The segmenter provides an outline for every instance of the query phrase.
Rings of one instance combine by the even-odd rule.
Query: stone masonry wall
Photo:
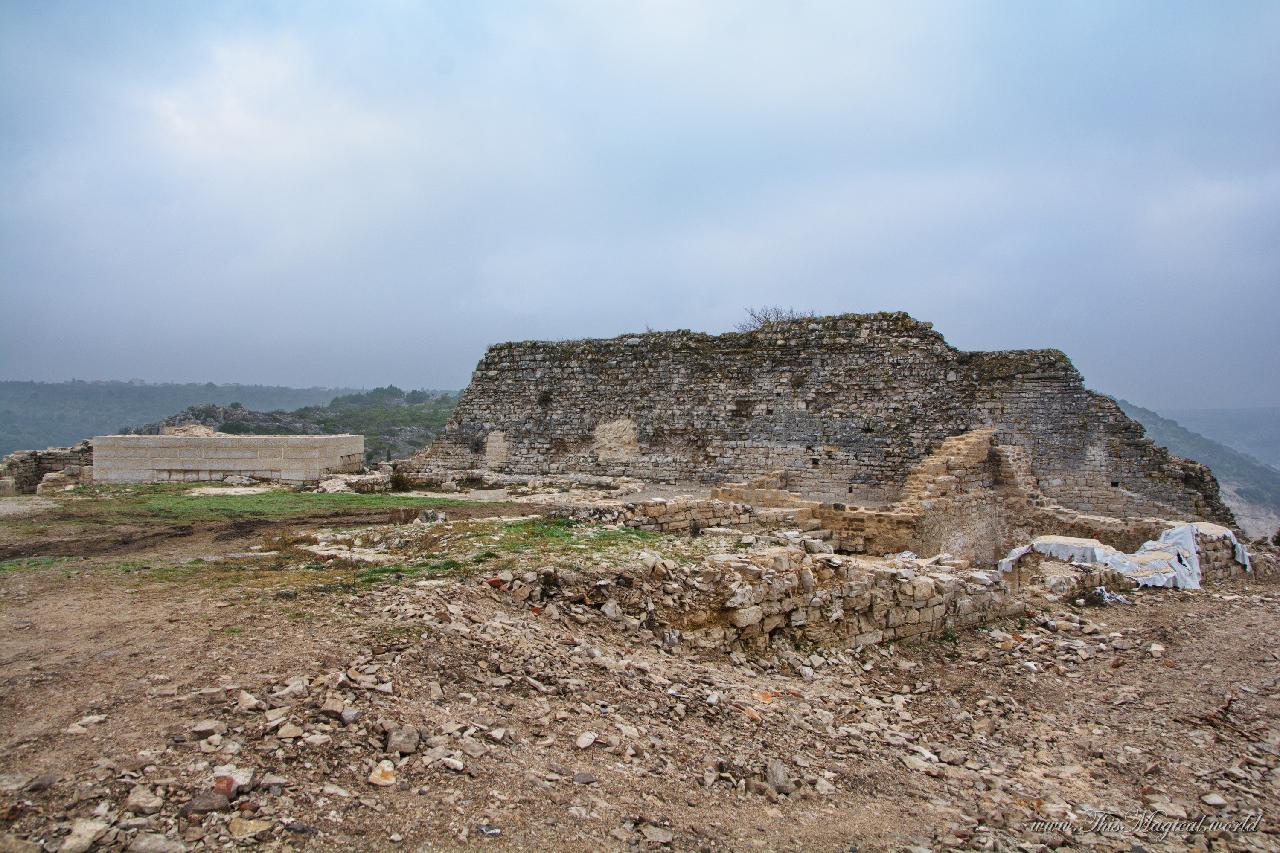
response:
[[[772,325],[756,331],[713,336],[685,331],[634,335],[607,340],[506,343],[488,349],[449,424],[432,446],[401,466],[408,471],[481,468],[515,474],[583,473],[664,481],[719,483],[785,470],[790,489],[811,498],[868,505],[898,501],[910,471],[948,438],[983,426],[996,429],[998,443],[1024,448],[1041,491],[1067,508],[1113,515],[1182,515],[1234,523],[1208,470],[1157,447],[1109,399],[1089,391],[1065,355],[1053,350],[968,354],[954,349],[928,324],[897,313],[825,317]]]
[[[6,455],[0,463],[0,478],[13,478],[15,492],[23,494],[34,493],[46,474],[62,472],[70,467],[76,475],[93,465],[93,452],[89,442],[82,442],[72,447],[19,451]]]
[[[323,474],[361,471],[363,462],[364,438],[358,435],[253,436],[227,435],[202,436],[182,435],[117,435],[94,437],[94,479],[98,482],[212,481],[231,475],[242,475],[259,479],[301,483],[319,480]]]
[[[712,489],[711,500],[677,499],[627,504],[620,520],[639,529],[681,533],[696,528],[725,527],[748,531],[792,528],[829,541],[834,549],[845,553],[880,555],[908,551],[924,554],[946,553],[979,566],[993,567],[1010,549],[1039,535],[1052,533],[1097,539],[1129,553],[1176,522],[1158,517],[1133,516],[1118,518],[1069,509],[1041,494],[1022,447],[995,444],[997,430],[985,428],[949,438],[907,475],[900,500],[888,506],[861,506],[813,501],[785,489],[790,479],[780,471],[743,484],[725,484]]]

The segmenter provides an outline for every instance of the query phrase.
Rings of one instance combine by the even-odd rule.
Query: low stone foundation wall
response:
[[[234,474],[265,480],[300,483],[317,481],[325,474],[359,472],[363,466],[364,438],[358,435],[299,435],[263,436],[233,435],[113,435],[93,438],[95,481],[109,483],[219,480]]]
[[[775,636],[786,636],[791,642],[852,646],[941,635],[949,629],[980,624],[993,619],[1025,612],[1025,605],[994,572],[964,571],[934,560],[875,561],[832,554],[807,555],[795,549],[776,549],[740,558],[726,556],[712,559],[720,573],[717,587],[722,596],[715,624],[689,624],[682,634],[694,647],[745,646],[764,649]]]

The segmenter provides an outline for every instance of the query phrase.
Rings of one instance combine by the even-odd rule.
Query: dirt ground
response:
[[[802,670],[782,659],[693,654],[582,606],[543,611],[510,599],[482,571],[403,582],[296,590],[257,582],[253,560],[281,530],[386,522],[386,513],[192,526],[188,533],[108,547],[96,531],[75,557],[74,532],[46,538],[26,527],[40,557],[0,574],[0,850],[116,849],[429,850],[1100,850],[1280,849],[1277,754],[1280,745],[1280,587],[1256,580],[1198,592],[1156,591],[1136,595],[1132,606],[1050,609],[949,639],[860,650],[795,650],[809,662]],[[664,537],[646,545],[661,553],[684,545]]]

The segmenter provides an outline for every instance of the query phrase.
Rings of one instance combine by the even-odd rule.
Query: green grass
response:
[[[205,484],[148,484],[125,489],[114,487],[88,486],[76,490],[73,498],[61,501],[57,510],[49,510],[67,520],[89,523],[191,523],[243,519],[283,519],[298,516],[408,507],[432,507],[466,505],[470,502],[447,498],[381,494],[298,492],[286,490],[275,490],[253,494],[193,495],[190,490]]]
[[[356,579],[365,584],[372,584],[382,582],[397,582],[425,577],[439,577],[457,575],[464,564],[450,558],[436,561],[410,564],[397,564],[373,567],[360,572]]]
[[[500,528],[498,540],[486,554],[493,554],[495,550],[500,552],[519,553],[535,549],[541,551],[558,551],[602,548],[656,541],[661,534],[627,528],[610,528],[593,525],[582,524],[571,519],[557,518],[541,518],[510,523]]]
[[[54,556],[52,557],[38,557],[24,558],[0,561],[0,575],[24,571],[28,571],[63,564],[69,561],[79,559],[74,557]]]

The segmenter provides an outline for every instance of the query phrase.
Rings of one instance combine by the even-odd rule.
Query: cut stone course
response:
[[[365,438],[357,435],[254,436],[250,435],[112,435],[92,438],[95,481],[104,483],[220,480],[235,475],[289,483],[314,482],[329,474],[352,473],[362,470]]]

